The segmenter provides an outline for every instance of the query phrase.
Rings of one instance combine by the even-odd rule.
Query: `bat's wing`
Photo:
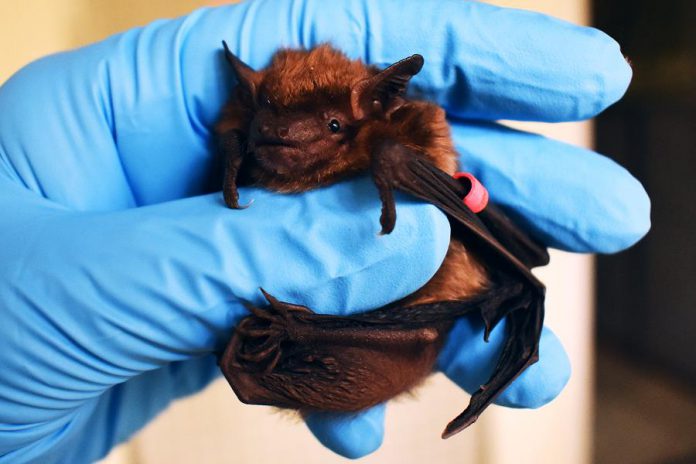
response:
[[[373,176],[383,203],[381,221],[384,234],[392,231],[396,220],[396,216],[392,190],[397,189],[409,193],[436,206],[454,220],[454,224],[462,234],[481,243],[484,249],[496,257],[506,267],[513,268],[532,284],[539,287],[544,287],[530,272],[531,267],[547,264],[549,259],[546,249],[532,240],[501,212],[495,206],[490,205],[477,215],[463,203],[463,198],[469,191],[461,182],[435,167],[414,150],[395,142],[385,141],[373,158]]]
[[[402,190],[437,206],[451,218],[454,233],[466,244],[475,244],[484,261],[494,272],[493,278],[495,286],[490,299],[484,297],[480,310],[486,325],[486,337],[499,321],[507,317],[507,335],[504,347],[494,372],[488,382],[475,392],[467,409],[449,424],[443,434],[444,438],[451,436],[474,422],[483,410],[525,369],[538,360],[538,347],[543,323],[545,286],[530,272],[530,267],[548,263],[548,255],[545,249],[533,241],[500,212],[490,206],[477,215],[462,201],[468,190],[461,182],[431,165],[417,152],[396,142],[385,141],[373,156],[373,175],[383,203],[381,222],[384,232],[392,231],[396,217],[392,189]],[[513,298],[499,299],[494,295],[500,290],[513,288],[519,283],[523,284],[523,290]]]
[[[529,270],[531,266],[549,261],[545,249],[531,240],[501,213],[490,207],[476,215],[462,201],[468,186],[435,168],[410,149],[395,143],[385,142],[374,156],[372,172],[383,202],[381,222],[384,232],[391,232],[396,218],[393,189],[401,189],[433,204],[449,215],[456,237],[475,250],[491,273],[492,289],[468,299],[406,306],[398,302],[367,313],[343,316],[317,314],[307,308],[279,301],[266,294],[270,307],[264,310],[250,307],[251,315],[240,322],[220,361],[221,368],[240,399],[245,402],[309,410],[357,411],[384,401],[415,386],[416,382],[431,371],[441,345],[454,319],[475,311],[480,313],[486,325],[485,338],[500,320],[507,318],[507,335],[502,352],[491,378],[472,397],[467,409],[446,427],[443,437],[451,436],[474,422],[483,410],[528,366],[536,361],[543,319],[544,287]]]
[[[368,313],[355,316],[337,316],[317,314],[305,307],[281,301],[264,292],[269,305],[263,309],[248,305],[251,314],[239,323],[219,362],[222,371],[240,400],[246,403],[271,405],[304,411],[359,411],[383,402],[414,387],[431,372],[451,322],[452,316],[434,323],[426,308],[410,309],[410,314],[393,321],[390,317],[372,316]],[[467,301],[458,305],[461,311],[478,309],[478,301]]]
[[[526,267],[531,268],[547,265],[549,262],[549,256],[546,248],[535,241],[525,233],[513,222],[496,206],[496,205],[490,204],[483,210],[477,216],[485,226],[501,245],[521,261]]]

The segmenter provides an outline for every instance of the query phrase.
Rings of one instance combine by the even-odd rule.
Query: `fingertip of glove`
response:
[[[348,459],[358,459],[374,452],[382,445],[384,434],[384,421],[385,405],[379,405],[368,410],[355,414],[313,413],[306,417],[307,426],[321,443],[334,452]]]
[[[597,29],[587,28],[594,36],[597,45],[588,50],[595,64],[596,73],[589,85],[595,86],[596,103],[592,112],[584,117],[590,117],[595,116],[620,99],[626,93],[632,78],[632,68],[629,62],[622,52],[619,43],[607,34]]]
[[[651,220],[650,215],[651,205],[651,201],[643,187],[638,181],[634,179],[632,196],[633,200],[629,206],[624,211],[625,216],[622,223],[629,225],[624,228],[624,232],[613,249],[608,250],[608,252],[616,252],[627,248],[635,244],[647,234],[651,227]]]
[[[611,181],[605,183],[608,187],[605,192],[604,211],[601,227],[599,227],[600,236],[591,241],[594,252],[607,253],[619,252],[632,246],[647,234],[651,227],[650,213],[651,209],[651,201],[646,191],[640,182],[621,167],[618,167],[625,172],[611,176]]]
[[[558,397],[569,381],[571,373],[571,365],[567,354],[560,341],[552,331],[545,328],[540,341],[539,356],[539,361],[528,368],[497,398],[496,404],[513,408],[536,409],[542,407]]]
[[[620,166],[616,165],[614,169],[609,169],[597,176],[595,188],[587,192],[583,211],[578,211],[571,225],[552,220],[547,222],[541,227],[535,229],[537,237],[544,243],[551,247],[578,253],[595,253],[610,254],[620,252],[633,246],[648,233],[651,227],[651,201],[641,183]],[[526,219],[518,216],[517,211],[509,211],[510,216],[526,224]],[[569,197],[569,201],[575,201],[578,197]]]
[[[441,352],[437,367],[468,393],[473,393],[490,378],[501,352],[505,337],[505,320],[501,322],[492,332],[488,343],[483,341],[483,323],[475,318],[461,318],[450,333],[450,339]],[[541,338],[539,352],[539,361],[529,367],[509,386],[497,398],[494,404],[514,408],[536,409],[548,403],[557,397],[569,381],[571,370],[569,359],[560,341],[552,331],[544,327]]]

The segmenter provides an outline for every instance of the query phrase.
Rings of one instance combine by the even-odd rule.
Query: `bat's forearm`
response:
[[[370,327],[333,328],[329,330],[319,330],[313,325],[298,325],[288,327],[288,336],[291,341],[308,345],[315,344],[326,344],[346,346],[364,345],[385,346],[400,346],[407,347],[413,345],[421,345],[436,342],[442,334],[436,327],[422,327],[411,329],[395,329],[377,325]]]

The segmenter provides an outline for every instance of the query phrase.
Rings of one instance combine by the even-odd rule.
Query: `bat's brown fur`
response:
[[[414,150],[442,170],[451,174],[455,172],[457,159],[443,109],[432,103],[406,100],[398,93],[381,102],[369,100],[365,110],[367,117],[357,119],[353,91],[363,82],[379,74],[378,70],[346,57],[326,44],[309,51],[287,50],[278,52],[266,69],[250,74],[250,85],[241,85],[223,112],[216,129],[221,139],[229,138],[232,148],[222,145],[229,162],[225,188],[225,199],[230,206],[236,206],[236,183],[260,185],[281,192],[300,192],[314,189],[369,170],[372,162],[372,155],[386,139]],[[353,339],[354,344],[332,340],[311,340],[317,351],[332,353],[317,359],[307,357],[307,366],[317,362],[336,375],[329,378],[318,378],[308,366],[306,375],[292,378],[272,373],[276,360],[268,361],[261,385],[257,373],[242,372],[237,374],[233,387],[242,401],[313,410],[355,411],[380,403],[415,386],[431,372],[450,325],[440,323],[433,326],[429,336],[415,330],[392,344],[357,338]],[[461,241],[453,239],[441,268],[423,288],[401,301],[403,307],[438,301],[463,299],[482,293],[489,281],[487,270]],[[327,132],[324,140],[315,141],[333,114],[340,119],[345,133],[334,135]],[[259,320],[242,322],[237,330],[239,334],[252,334],[274,325]],[[282,135],[296,130],[297,139],[285,140]],[[248,359],[257,359],[251,352]]]

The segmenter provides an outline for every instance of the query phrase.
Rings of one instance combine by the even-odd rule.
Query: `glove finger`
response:
[[[383,67],[418,52],[425,57],[425,68],[413,81],[413,94],[435,101],[461,117],[477,119],[510,119],[554,122],[587,119],[597,114],[624,95],[633,74],[614,39],[597,29],[579,26],[539,13],[495,6],[480,2],[463,2],[459,0],[416,0],[409,2],[390,0],[350,0],[332,3],[331,9],[321,0],[294,2],[288,16],[276,12],[277,3],[270,1],[246,5],[255,12],[244,19],[252,23],[235,23],[234,31],[242,31],[238,38],[240,56],[256,67],[262,66],[278,45],[275,37],[259,31],[278,30],[286,45],[310,47],[322,42],[334,43],[352,56]]]
[[[44,421],[29,409],[21,418],[21,425],[12,430],[12,439],[7,448],[0,447],[0,451],[13,462],[40,462],[44,463],[93,462],[103,457],[116,445],[125,441],[165,409],[173,400],[193,394],[201,390],[220,375],[214,356],[210,355],[175,363],[145,373],[105,391],[102,395],[78,403],[73,411],[56,420]],[[85,440],[86,433],[90,436],[90,440]],[[13,454],[5,454],[13,450]]]
[[[632,245],[645,235],[650,227],[650,201],[642,185],[625,169],[610,159],[586,149],[493,123],[452,120],[451,125],[456,147],[460,154],[462,168],[475,174],[489,190],[492,201],[504,208],[507,214],[547,246],[577,252],[594,252],[609,253],[619,251]]]
[[[408,2],[389,0],[349,0],[333,3],[329,9],[323,0],[305,0],[281,4],[271,1],[247,2],[227,10],[207,11],[191,22],[197,40],[185,43],[191,47],[185,57],[195,61],[183,69],[196,70],[199,82],[206,75],[197,70],[209,68],[213,53],[208,44],[220,42],[220,31],[227,31],[224,37],[237,55],[255,69],[263,67],[279,46],[309,48],[325,41],[336,45],[350,56],[383,67],[418,52],[425,57],[425,67],[413,81],[413,94],[435,101],[461,117],[481,119],[513,119],[547,121],[569,121],[592,117],[620,98],[629,84],[632,73],[615,40],[597,29],[579,26],[538,13],[458,0],[417,0]],[[202,121],[209,121],[205,114],[217,114],[218,105],[201,114]],[[209,93],[203,101],[219,103],[220,99]],[[196,89],[212,86],[196,82],[191,96],[196,95]]]
[[[38,60],[15,75],[0,89],[0,107],[12,109],[0,114],[0,144],[25,185],[62,204],[81,209],[101,210],[149,204],[219,189],[219,168],[210,154],[210,131],[231,91],[232,81],[218,44],[225,38],[241,59],[258,68],[266,64],[271,54],[280,46],[311,46],[328,40],[352,55],[382,66],[417,52],[426,56],[426,68],[414,79],[414,94],[434,100],[462,117],[493,119],[505,118],[550,121],[583,119],[594,115],[623,95],[631,72],[614,41],[595,29],[576,26],[534,13],[457,0],[415,0],[404,7],[403,2],[390,0],[346,0],[328,5],[320,0],[297,1],[256,1],[212,9],[203,9],[179,19],[161,21],[110,38],[95,45]],[[60,154],[60,169],[71,182],[56,178],[56,153]]]
[[[375,451],[381,446],[384,436],[384,423],[386,404],[381,404],[365,411],[352,414],[329,413],[325,412],[317,413],[312,413],[305,418],[308,427],[319,441],[328,448],[346,458],[355,459],[363,457]]]
[[[0,277],[11,284],[12,291],[3,294],[5,332],[0,375],[0,400],[37,408],[49,421],[80,402],[99,395],[113,385],[163,365],[222,348],[234,324],[246,313],[239,299],[262,305],[261,286],[282,300],[308,305],[320,312],[343,313],[381,306],[415,291],[434,274],[446,253],[449,237],[449,223],[434,207],[404,200],[398,206],[399,219],[392,235],[378,236],[380,202],[371,181],[365,178],[298,196],[280,195],[256,188],[243,191],[243,201],[248,195],[256,200],[252,207],[241,211],[224,209],[220,195],[202,196],[109,214],[76,214],[46,207],[48,202],[16,186],[22,197],[0,188],[0,210],[17,212],[12,217],[0,216],[0,261],[18,264],[0,267]],[[7,409],[21,424],[23,408]]]
[[[501,352],[505,337],[505,323],[504,319],[492,332],[488,342],[484,342],[484,325],[480,318],[471,317],[459,319],[451,331],[447,342],[440,354],[438,366],[447,376],[470,394],[474,392],[490,378]],[[570,377],[570,363],[567,355],[559,340],[551,330],[544,328],[540,342],[539,361],[526,369],[521,375],[496,398],[495,403],[503,406],[519,408],[538,408],[554,399],[563,389]]]

